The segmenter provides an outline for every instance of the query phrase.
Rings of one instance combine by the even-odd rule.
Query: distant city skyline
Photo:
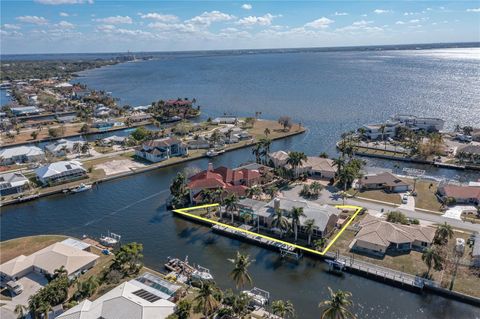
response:
[[[207,50],[353,46],[423,43],[480,42],[480,6],[478,1],[332,1],[321,2],[261,1],[236,2],[228,1],[142,1],[44,0],[28,1],[1,1],[1,54],[30,53],[76,53],[99,52]]]

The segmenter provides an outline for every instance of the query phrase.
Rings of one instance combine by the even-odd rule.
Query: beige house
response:
[[[71,278],[76,277],[81,271],[90,269],[94,266],[99,256],[81,249],[71,243],[80,241],[72,240],[69,242],[57,242],[28,256],[21,255],[0,265],[0,276],[5,280],[15,280],[25,276],[31,272],[34,272],[46,275],[53,275],[55,271],[63,266],[67,272],[67,275]]]
[[[387,251],[408,252],[413,249],[421,250],[430,246],[435,235],[435,229],[431,227],[426,227],[418,225],[404,225],[391,223],[379,218],[370,215],[366,215],[359,225],[361,228],[350,245],[350,248],[357,251],[383,256]]]
[[[326,158],[308,156],[306,161],[303,162],[300,166],[296,168],[295,173],[296,176],[303,174],[320,178],[325,179],[331,179],[335,177],[336,171],[333,160]],[[279,151],[268,154],[268,156],[275,168],[282,167],[286,167],[287,169],[291,169],[291,166],[287,164],[287,161],[289,156],[287,152],[283,151]]]
[[[365,190],[377,190],[381,189],[387,192],[405,192],[410,190],[410,185],[396,176],[388,172],[378,174],[368,175],[363,176],[359,181],[360,189]]]

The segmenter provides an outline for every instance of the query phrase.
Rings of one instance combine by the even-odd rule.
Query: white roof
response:
[[[12,172],[8,173],[0,174],[0,189],[15,187],[21,186],[26,184],[27,182],[28,184],[28,180],[22,173],[16,172]]]
[[[20,272],[30,267],[34,266],[42,269],[52,274],[63,265],[69,274],[75,273],[75,272],[99,258],[99,256],[82,250],[65,244],[61,242],[57,242],[28,256],[22,255],[0,265],[0,272],[8,275],[12,277],[16,276]]]
[[[19,156],[28,156],[26,157],[33,156],[44,155],[44,153],[39,147],[33,146],[16,146],[18,147],[7,148],[0,151],[0,158],[6,159]]]
[[[162,319],[167,317],[173,313],[176,305],[172,302],[161,298],[155,294],[155,290],[135,280],[131,280],[118,286],[92,302],[87,300],[68,310],[56,318],[61,319],[91,319],[104,318],[127,319]],[[157,297],[150,301],[137,294],[142,290]]]
[[[281,150],[279,151],[273,152],[268,154],[269,157],[273,159],[282,160],[280,161],[287,160],[289,158],[289,154],[286,152]]]
[[[76,248],[82,250],[84,250],[90,247],[91,245],[83,241],[78,240],[73,238],[67,238],[60,243],[63,243],[65,245]]]
[[[58,175],[68,171],[77,170],[86,171],[83,167],[81,163],[77,161],[58,161],[60,162],[55,162],[45,166],[35,169],[35,171],[36,175],[40,178],[45,178]]]
[[[63,139],[59,139],[59,140],[45,146],[45,148],[49,151],[53,153],[60,151],[64,148],[66,148],[70,152],[73,148],[75,144],[79,144],[83,145],[85,142],[81,140],[75,140],[75,141]]]
[[[64,83],[60,83],[54,86],[57,88],[63,88],[72,87],[73,85],[67,82],[62,82]]]

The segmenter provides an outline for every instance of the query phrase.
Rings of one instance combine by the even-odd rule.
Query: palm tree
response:
[[[278,191],[278,187],[277,187],[273,185],[271,186],[266,189],[266,193],[273,199],[276,195]]]
[[[185,299],[184,299],[179,302],[178,303],[175,311],[175,315],[179,318],[177,319],[188,319],[190,316],[190,311],[192,306],[191,302]]]
[[[246,193],[247,197],[253,198],[255,196],[259,196],[262,192],[261,188],[259,186],[255,185],[254,185],[250,187],[246,190]]]
[[[295,315],[295,311],[293,305],[290,301],[277,300],[272,302],[272,313],[283,318],[287,318],[294,317]]]
[[[447,240],[453,238],[454,232],[452,226],[446,223],[446,222],[443,224],[438,226],[437,230],[436,230],[434,239],[434,243],[442,245],[446,244],[449,241]]]
[[[298,226],[300,223],[300,217],[305,216],[304,212],[303,211],[303,207],[292,207],[292,209],[290,213],[292,221],[292,226],[294,229],[295,242],[297,241],[298,235]]]
[[[266,128],[265,129],[264,131],[265,137],[269,137],[267,136],[270,135],[271,132],[269,128],[268,127]]]
[[[309,219],[305,221],[304,225],[306,234],[307,234],[308,238],[308,245],[312,244],[311,243],[311,238],[315,229],[315,222],[313,219]]]
[[[26,313],[28,309],[27,307],[21,304],[17,304],[15,307],[14,312],[17,316],[18,319],[23,319],[26,315]]]
[[[272,226],[277,228],[281,230],[281,233],[283,237],[283,232],[287,230],[289,225],[289,223],[287,219],[283,215],[282,211],[280,209],[275,211],[275,215],[272,221]]]
[[[318,195],[319,193],[323,188],[323,187],[319,182],[315,181],[313,182],[312,182],[310,186],[310,190],[312,191],[314,195]]]
[[[322,250],[326,244],[327,242],[325,238],[322,238],[315,240],[313,243],[314,248],[317,250]]]
[[[238,250],[235,259],[227,259],[234,264],[234,268],[230,274],[235,282],[237,289],[243,287],[247,284],[252,285],[252,279],[248,272],[248,268],[254,260],[250,260],[250,255],[243,255]]]
[[[214,313],[219,306],[221,302],[220,301],[218,288],[212,283],[207,281],[203,282],[199,290],[197,296],[193,299],[196,303],[197,308],[207,317]]]
[[[354,304],[350,299],[352,295],[350,292],[346,291],[338,290],[335,293],[329,286],[328,288],[330,295],[330,299],[323,301],[319,303],[319,308],[323,308],[321,319],[355,319],[356,317],[348,308]]]
[[[294,170],[295,175],[297,175],[296,169],[301,165],[307,160],[307,156],[302,152],[297,152],[293,151],[288,154],[288,158],[286,162],[287,164],[291,165],[293,172]]]
[[[62,265],[60,268],[54,270],[54,274],[53,278],[57,278],[59,277],[66,276],[68,275],[68,271],[66,270],[65,266]]]
[[[231,222],[233,225],[234,221],[234,218],[233,211],[237,210],[238,206],[237,207],[238,200],[235,194],[232,194],[226,198],[224,202],[225,206],[225,210],[228,212],[230,212],[231,218]]]
[[[49,313],[52,309],[52,306],[47,302],[43,302],[39,305],[38,310],[38,312],[44,314],[44,319],[49,319]]]
[[[443,269],[443,263],[444,259],[443,258],[435,247],[429,247],[424,250],[424,251],[422,255],[422,259],[426,265],[427,265],[428,269],[426,277],[429,278],[429,276],[432,266],[435,270],[439,271]]]
[[[253,147],[252,152],[253,156],[254,155],[256,159],[256,163],[259,163],[259,165],[261,161],[262,145],[259,143],[258,143]]]

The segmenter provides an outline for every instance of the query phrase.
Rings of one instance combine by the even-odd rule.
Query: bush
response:
[[[409,223],[407,218],[403,213],[395,211],[392,211],[387,214],[387,221],[393,223],[400,223],[405,225]]]

